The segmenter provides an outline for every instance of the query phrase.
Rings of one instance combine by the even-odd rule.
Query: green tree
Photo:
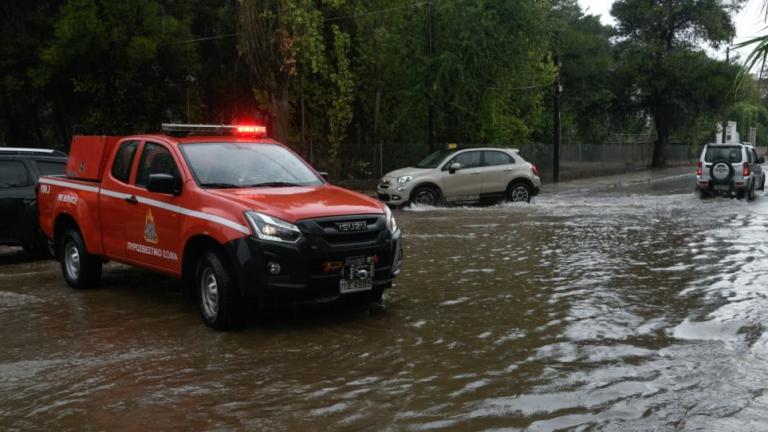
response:
[[[184,118],[185,77],[196,73],[196,54],[194,46],[178,42],[190,39],[189,22],[166,14],[160,4],[153,0],[130,0],[118,2],[103,0],[69,0],[61,6],[55,22],[52,41],[40,52],[41,63],[32,71],[33,81],[39,90],[56,94],[60,104],[66,107],[67,124],[75,125],[77,133],[131,133],[144,130],[157,130],[160,121]]]
[[[648,112],[653,120],[657,134],[652,163],[653,168],[666,166],[671,134],[683,123],[689,120],[690,112],[703,109],[722,112],[727,103],[727,91],[716,95],[714,87],[698,88],[699,92],[690,92],[691,81],[699,77],[694,77],[696,67],[711,66],[711,60],[698,48],[702,43],[716,47],[732,39],[735,31],[729,14],[739,8],[744,0],[711,0],[701,1],[679,0],[617,0],[610,11],[618,20],[617,32],[623,39],[620,44],[621,59],[628,71],[632,71],[631,78],[638,101]],[[711,71],[718,71],[722,69],[714,66],[706,68]],[[720,80],[723,76],[702,78]]]

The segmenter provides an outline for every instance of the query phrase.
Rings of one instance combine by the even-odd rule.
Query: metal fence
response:
[[[643,169],[649,166],[652,160],[654,143],[650,137],[636,136],[622,136],[621,139],[615,139],[599,144],[571,143],[562,144],[560,148],[560,157],[561,177],[565,179],[598,175],[616,174],[629,171]],[[539,166],[545,180],[549,180],[548,176],[552,170],[554,148],[552,144],[533,143],[521,147],[520,152],[523,157]],[[689,164],[695,161],[698,155],[697,150],[688,144],[674,143],[669,147],[668,162],[673,165]]]

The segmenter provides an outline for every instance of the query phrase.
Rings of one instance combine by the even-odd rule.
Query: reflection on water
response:
[[[0,429],[107,429],[398,430],[466,430],[501,429],[543,431],[573,428],[577,430],[765,430],[768,420],[768,344],[763,324],[768,316],[768,230],[768,196],[751,203],[723,199],[702,201],[675,185],[593,192],[582,191],[537,197],[533,204],[451,209],[419,208],[397,214],[407,242],[407,265],[382,307],[361,310],[332,306],[282,310],[255,317],[247,331],[228,334],[210,331],[200,324],[195,307],[184,301],[174,281],[121,266],[109,266],[102,290],[76,292],[65,287],[56,262],[9,262],[0,266],[0,338]]]

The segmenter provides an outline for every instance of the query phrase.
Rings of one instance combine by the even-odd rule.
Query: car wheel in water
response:
[[[438,192],[433,188],[424,186],[418,188],[413,191],[410,201],[413,204],[434,206],[438,205],[440,196]]]
[[[243,328],[246,324],[244,307],[241,295],[223,256],[218,251],[208,251],[201,256],[198,263],[195,279],[197,290],[199,308],[202,319],[207,326],[219,330],[233,330]]]
[[[97,256],[88,254],[81,235],[77,230],[69,229],[63,235],[60,242],[59,256],[62,270],[65,280],[72,288],[79,289],[91,288],[98,285],[101,277],[102,269],[102,260]]]
[[[756,195],[755,190],[755,186],[754,181],[747,192],[747,199],[748,201],[752,201],[755,199]]]
[[[507,189],[507,200],[511,202],[530,202],[531,196],[531,188],[525,183],[520,182],[518,183],[514,183],[509,185]]]

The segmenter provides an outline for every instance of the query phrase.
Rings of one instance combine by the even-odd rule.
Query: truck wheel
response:
[[[62,272],[66,281],[72,288],[79,289],[83,289],[95,287],[99,283],[102,272],[102,262],[99,257],[88,253],[85,247],[84,242],[79,232],[73,229],[69,229],[63,235],[61,240],[60,253]]]
[[[195,279],[199,306],[202,319],[206,325],[217,330],[233,330],[242,328],[246,325],[245,314],[245,308],[239,291],[224,258],[216,251],[208,251],[201,256],[198,263]]]
[[[531,197],[532,193],[531,189],[526,183],[520,182],[509,184],[506,192],[507,200],[511,202],[530,202]]]

